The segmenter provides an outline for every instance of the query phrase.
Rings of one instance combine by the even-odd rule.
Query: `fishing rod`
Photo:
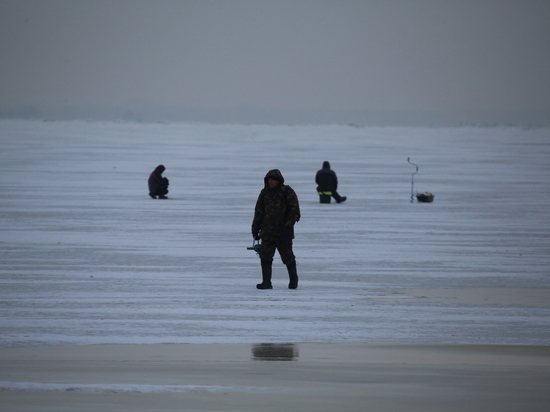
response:
[[[410,161],[410,157],[407,158],[409,164],[410,164],[416,167],[416,171],[411,175],[411,193],[410,202],[413,203],[414,201],[414,176],[419,170],[418,165],[415,164]]]

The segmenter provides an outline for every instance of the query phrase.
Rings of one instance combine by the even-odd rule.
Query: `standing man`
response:
[[[167,199],[166,195],[168,192],[168,188],[169,182],[166,177],[162,177],[162,173],[165,171],[165,167],[162,165],[158,165],[155,169],[150,175],[148,182],[149,194],[151,198],[156,199],[158,195],[158,199]]]
[[[268,172],[264,178],[264,187],[261,191],[257,200],[252,226],[252,235],[255,240],[262,240],[259,256],[261,261],[262,275],[262,283],[256,285],[258,289],[272,289],[271,279],[273,258],[277,249],[283,262],[287,267],[289,276],[289,289],[296,289],[298,285],[298,280],[295,256],[292,249],[294,234],[294,224],[300,220],[300,210],[297,195],[291,187],[284,184],[284,179],[279,169],[273,169]]]
[[[317,172],[315,181],[318,185],[317,190],[320,197],[320,203],[330,203],[333,196],[337,203],[340,203],[346,201],[347,197],[343,197],[338,194],[337,190],[338,182],[336,174],[330,167],[330,163],[328,161],[324,161],[322,169]]]

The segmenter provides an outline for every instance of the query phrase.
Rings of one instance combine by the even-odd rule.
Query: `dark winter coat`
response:
[[[167,194],[168,192],[167,188],[169,183],[167,178],[161,176],[164,171],[165,171],[165,167],[163,165],[159,165],[151,174],[148,180],[149,193],[154,196],[158,195],[161,196]]]
[[[327,160],[323,164],[322,169],[317,172],[315,181],[318,185],[317,190],[319,193],[323,193],[329,195],[337,191],[338,183],[336,173],[330,168],[330,164]]]
[[[287,237],[289,240],[294,238],[294,224],[299,221],[301,216],[298,199],[294,190],[289,186],[284,184],[284,179],[281,173],[278,169],[273,169],[268,172],[264,179],[264,187],[260,193],[256,203],[254,216],[252,226],[252,235],[258,234],[263,240],[276,240]],[[268,181],[270,177],[281,182],[278,186],[270,189]]]

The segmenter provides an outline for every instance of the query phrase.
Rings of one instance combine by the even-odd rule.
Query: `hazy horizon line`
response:
[[[128,105],[86,105],[41,107],[37,105],[26,105],[18,107],[0,109],[0,119],[9,119],[63,121],[129,121],[141,123],[176,122],[231,124],[320,125],[341,124],[356,126],[431,126],[446,127],[502,125],[544,127],[550,126],[550,122],[535,121],[539,114],[532,115],[512,113],[494,113],[488,112],[473,114],[449,114],[432,111],[348,110],[316,110],[264,108],[252,106],[244,106],[223,109],[217,108],[153,105],[144,103]]]

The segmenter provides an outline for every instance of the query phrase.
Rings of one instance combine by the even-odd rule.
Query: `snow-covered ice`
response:
[[[416,343],[550,344],[550,310],[546,298],[550,289],[550,128],[526,129],[511,127],[420,128],[328,126],[298,126],[55,122],[0,120],[0,283],[0,346],[117,343],[385,342]],[[287,271],[276,254],[273,291],[256,291],[260,276],[259,261],[254,252],[245,249],[252,244],[250,229],[254,205],[267,170],[278,167],[299,196],[303,219],[296,226],[295,250],[300,280],[299,290],[287,290]],[[339,192],[349,200],[342,204],[319,204],[313,176],[327,159],[339,176]],[[147,176],[161,162],[170,181],[169,200],[151,200],[147,194]],[[433,204],[410,203],[412,167],[406,157],[421,167],[415,179],[416,190],[435,193]],[[515,290],[533,294],[532,302],[499,299]]]

